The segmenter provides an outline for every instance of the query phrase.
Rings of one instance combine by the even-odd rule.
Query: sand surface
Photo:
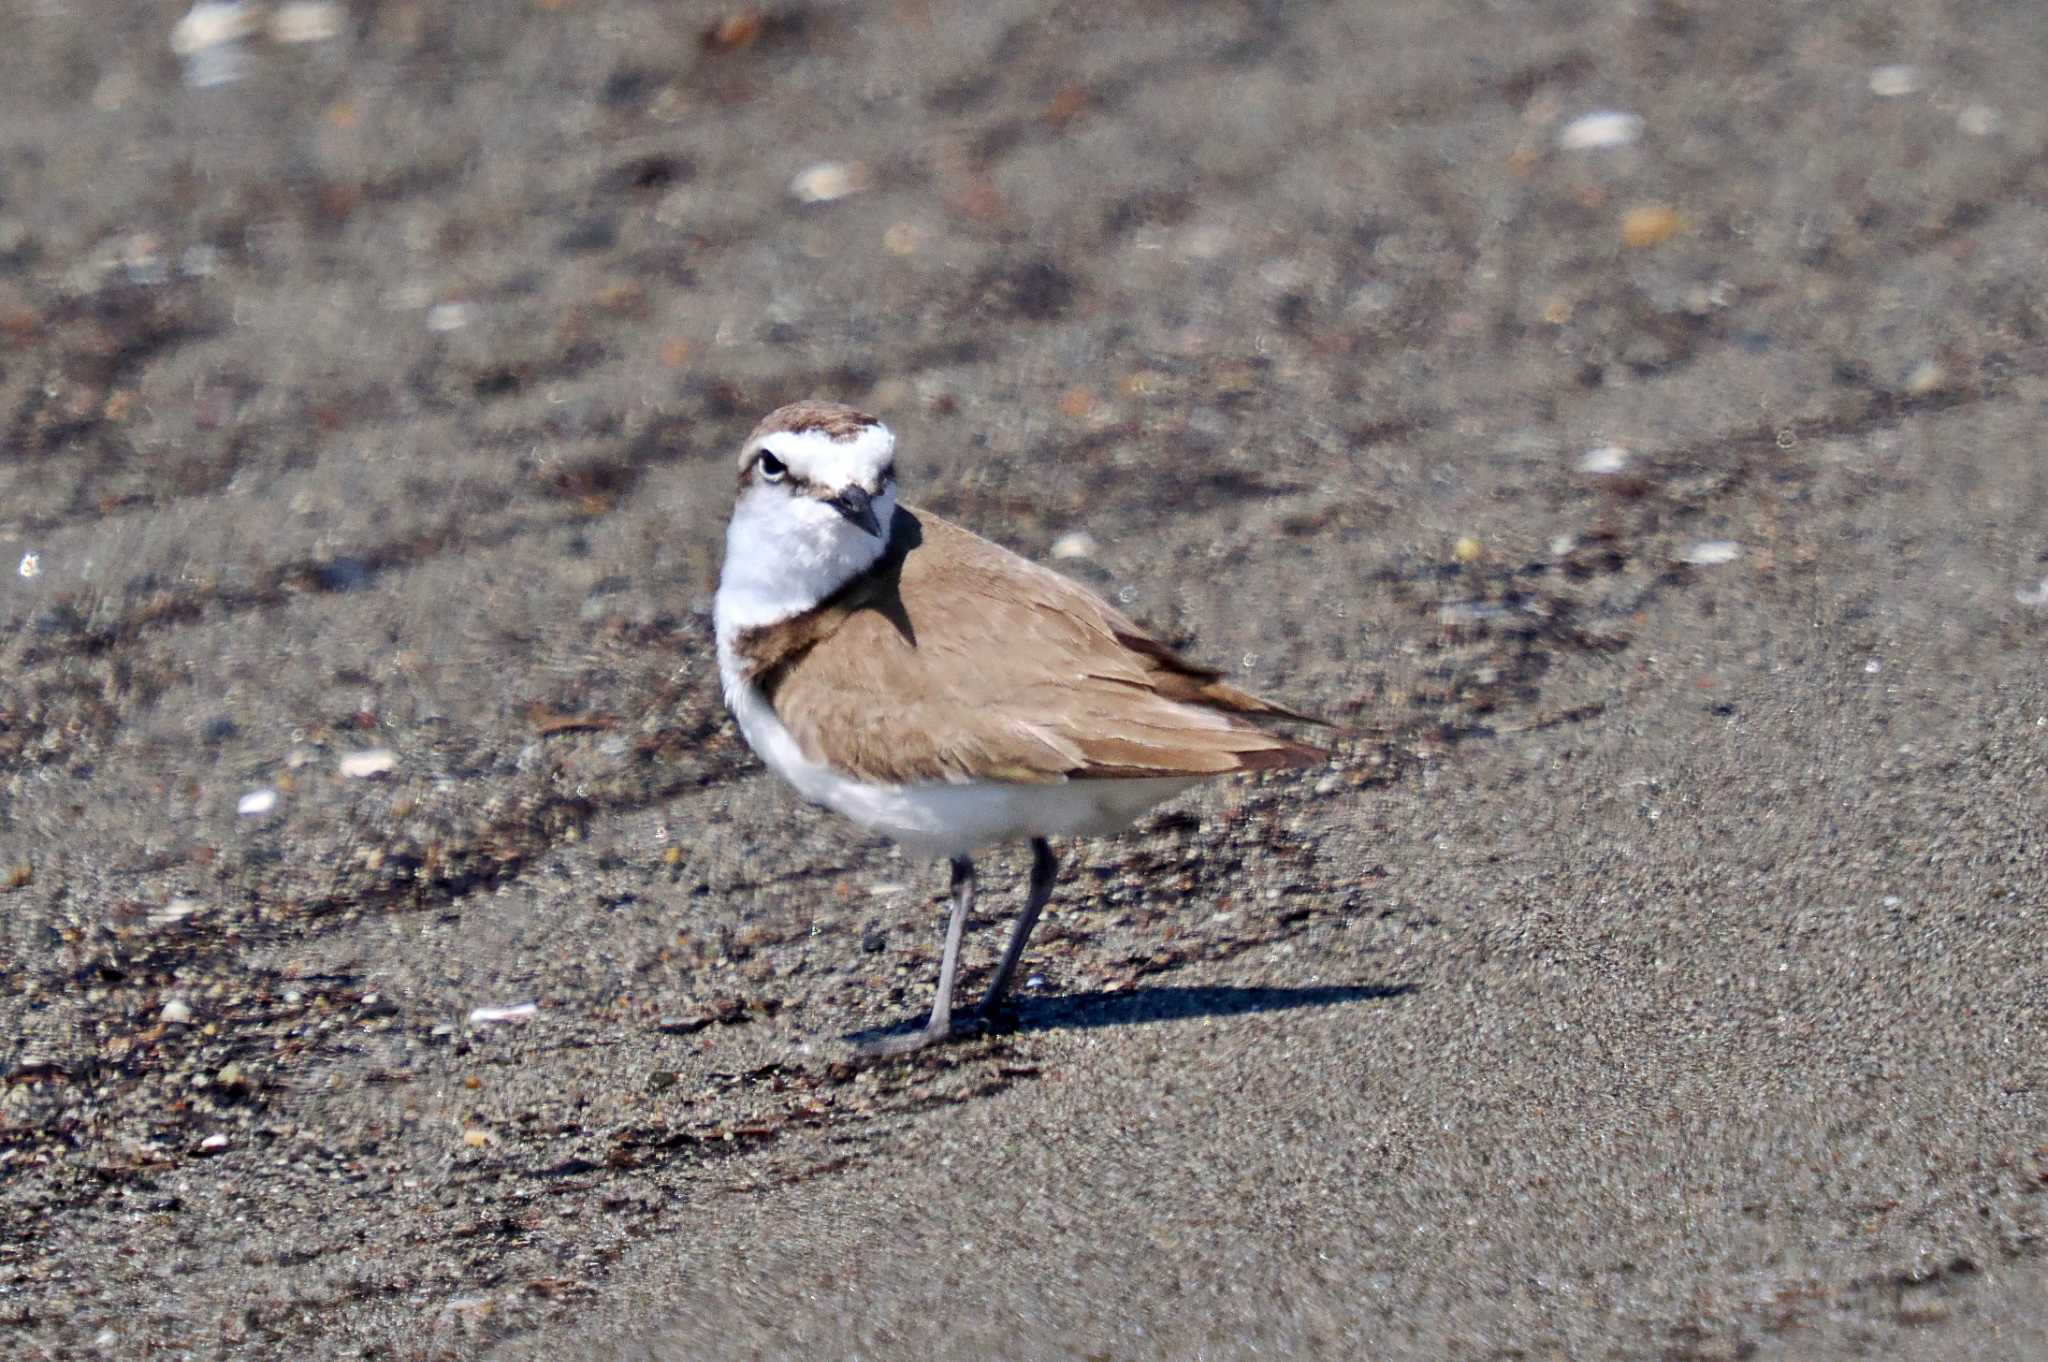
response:
[[[235,47],[173,53],[177,4],[10,6],[0,72],[0,1343],[8,1358],[2037,1358],[2048,1354],[2048,671],[2048,124],[2039,5],[1371,4],[795,4],[766,11],[594,0],[491,4],[261,5]],[[935,978],[945,875],[798,803],[749,755],[718,700],[708,621],[735,442],[764,410],[813,393],[868,405],[897,428],[906,495],[1091,584],[1198,656],[1342,725],[1328,769],[1206,786],[1115,842],[1072,846],[1011,1030],[882,1067],[847,1063],[845,1036],[918,1013]],[[1015,850],[988,857],[966,989],[984,977],[1025,870]]]

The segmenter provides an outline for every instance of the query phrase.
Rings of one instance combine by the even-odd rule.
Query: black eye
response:
[[[773,453],[765,449],[758,456],[757,465],[763,477],[769,482],[780,482],[787,473],[787,465]]]

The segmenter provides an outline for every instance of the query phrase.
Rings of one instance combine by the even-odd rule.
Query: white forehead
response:
[[[803,479],[828,487],[842,487],[855,484],[868,485],[892,462],[895,439],[892,432],[879,422],[862,429],[850,438],[835,439],[822,430],[771,433],[760,441],[760,447],[770,450]]]

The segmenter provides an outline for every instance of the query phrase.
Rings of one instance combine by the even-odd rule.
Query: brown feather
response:
[[[818,607],[802,616],[744,633],[736,642],[747,671],[807,756],[877,782],[1000,780],[1041,783],[1067,779],[1189,777],[1314,763],[1327,753],[1262,729],[1242,716],[1314,720],[1226,685],[1218,671],[1186,661],[1085,588],[930,514],[899,507],[885,558]]]

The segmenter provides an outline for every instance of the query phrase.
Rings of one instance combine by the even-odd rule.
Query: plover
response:
[[[1029,839],[1034,857],[1026,902],[975,1015],[986,1020],[1005,994],[1058,871],[1049,838],[1118,833],[1150,807],[1215,774],[1311,764],[1328,754],[1260,727],[1253,720],[1316,720],[1228,685],[1219,671],[1189,662],[1080,584],[897,499],[893,433],[877,418],[838,403],[805,400],[773,411],[751,432],[738,453],[738,487],[713,614],[724,695],[752,749],[809,802],[826,806],[910,850],[951,860],[952,902],[935,1001],[924,1029],[867,1047],[880,1054],[905,1052],[953,1035],[952,990],[976,882],[971,853],[993,844]]]

